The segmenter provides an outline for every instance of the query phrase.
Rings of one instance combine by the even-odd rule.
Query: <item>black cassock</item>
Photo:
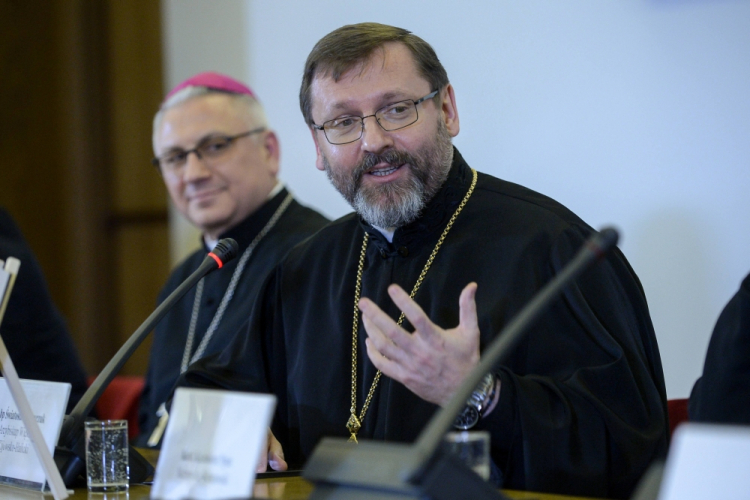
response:
[[[245,321],[265,279],[274,267],[293,246],[325,225],[329,221],[317,212],[292,201],[270,232],[259,242],[242,273],[235,292],[205,350],[204,355],[221,351]],[[193,288],[175,306],[155,328],[144,390],[139,411],[140,435],[135,443],[143,447],[158,422],[157,409],[168,399],[179,376],[197,288]],[[287,189],[283,189],[270,200],[247,218],[221,236],[234,238],[239,244],[239,255],[225,266],[206,276],[200,304],[191,356],[195,353],[219,307],[242,254],[266,224],[288,195]],[[199,267],[209,250],[204,247],[192,254],[173,270],[158,299],[159,304]]]
[[[604,497],[627,497],[652,459],[665,455],[667,447],[667,420],[664,382],[658,349],[641,284],[619,250],[577,280],[530,331],[506,364],[495,369],[503,384],[497,409],[477,426],[491,432],[493,460],[505,476],[504,487]],[[200,361],[189,370],[181,385],[275,392],[278,400],[273,429],[291,463],[303,464],[322,436],[348,436],[345,425],[350,415],[351,347],[355,281],[364,232],[371,234],[362,279],[362,296],[370,298],[395,319],[400,313],[387,295],[387,286],[395,282],[410,292],[436,242],[470,186],[472,172],[456,150],[448,180],[417,221],[397,230],[390,245],[380,233],[352,214],[337,220],[292,251],[270,276],[244,330],[222,354]],[[572,257],[594,230],[559,203],[527,189],[480,173],[475,191],[449,233],[415,299],[435,324],[448,329],[458,325],[460,291],[473,280],[479,284],[476,296],[482,347],[487,345],[502,328]],[[413,394],[401,384],[383,376],[359,433],[359,438],[412,442],[438,408]],[[367,356],[364,341],[366,335],[360,319],[357,412],[361,407],[376,371]]]
[[[742,283],[740,288],[724,308],[714,328],[707,352],[702,376],[696,383],[691,394],[689,404],[689,420],[707,422],[744,424],[750,424],[750,275],[747,275]]]

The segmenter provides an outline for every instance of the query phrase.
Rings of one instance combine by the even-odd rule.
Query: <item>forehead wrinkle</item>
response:
[[[336,62],[320,67],[318,71],[320,77],[330,77],[335,82],[348,77],[351,72],[351,77],[362,77],[373,64],[378,55],[381,61],[381,71],[386,64],[386,53],[385,46],[382,45],[375,48],[366,56],[356,61],[346,60]]]
[[[229,136],[253,128],[253,118],[247,113],[243,113],[231,96],[222,94],[206,94],[197,96],[166,110],[161,123],[159,133],[155,135],[155,152],[171,151],[183,149],[191,149],[212,136],[223,135]]]

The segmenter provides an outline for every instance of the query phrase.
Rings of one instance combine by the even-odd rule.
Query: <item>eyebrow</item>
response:
[[[376,111],[389,104],[394,102],[398,102],[410,99],[404,92],[399,91],[397,92],[388,92],[380,96],[379,99],[381,103],[376,109]],[[352,108],[352,103],[349,101],[336,102],[332,107],[332,110],[346,110]]]
[[[214,131],[216,132],[211,132],[203,136],[191,147],[186,147],[174,145],[169,147],[160,153],[160,156],[166,154],[176,152],[184,151],[198,147],[202,144],[211,139],[218,137],[227,137],[231,134],[224,132]]]

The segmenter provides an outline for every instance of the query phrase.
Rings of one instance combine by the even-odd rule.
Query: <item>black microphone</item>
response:
[[[458,459],[441,448],[442,439],[464,407],[468,398],[486,374],[507,358],[527,330],[567,285],[617,244],[618,234],[614,228],[605,228],[587,240],[571,262],[534,296],[531,300],[496,337],[483,352],[480,362],[469,374],[447,405],[435,414],[413,445],[360,440],[359,445],[353,446],[341,438],[323,438],[305,466],[303,477],[316,484],[313,495],[316,500],[344,498],[355,500],[372,500],[382,498],[385,491],[400,499],[414,498],[440,500],[467,498],[478,500],[505,499],[502,494],[472,471]]]
[[[219,268],[236,257],[239,250],[237,242],[233,239],[227,238],[219,241],[212,251],[208,253],[199,267],[155,309],[152,313],[131,336],[102,370],[69,414],[64,419],[54,457],[66,485],[71,488],[77,478],[85,469],[85,452],[83,423],[106,388],[132,354],[156,325],[176,303],[180,299],[202,278],[214,270]],[[132,483],[144,482],[154,469],[141,455],[131,448],[129,452],[130,466],[130,479]]]
[[[618,232],[612,228],[605,228],[587,240],[573,259],[511,320],[483,352],[480,362],[467,377],[447,405],[432,418],[429,424],[422,432],[416,442],[416,446],[426,454],[438,447],[446,432],[450,430],[455,419],[464,407],[467,400],[485,375],[491,371],[493,367],[505,361],[526,331],[563,289],[594,262],[604,256],[618,241]]]

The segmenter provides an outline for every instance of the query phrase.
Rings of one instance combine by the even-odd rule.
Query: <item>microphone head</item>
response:
[[[605,227],[590,239],[587,245],[589,249],[595,253],[597,258],[600,258],[614,247],[617,243],[619,239],[619,234],[617,230],[612,227]]]
[[[231,238],[226,238],[219,241],[211,252],[212,253],[221,260],[222,264],[225,264],[235,258],[239,252],[239,247],[237,242]]]

